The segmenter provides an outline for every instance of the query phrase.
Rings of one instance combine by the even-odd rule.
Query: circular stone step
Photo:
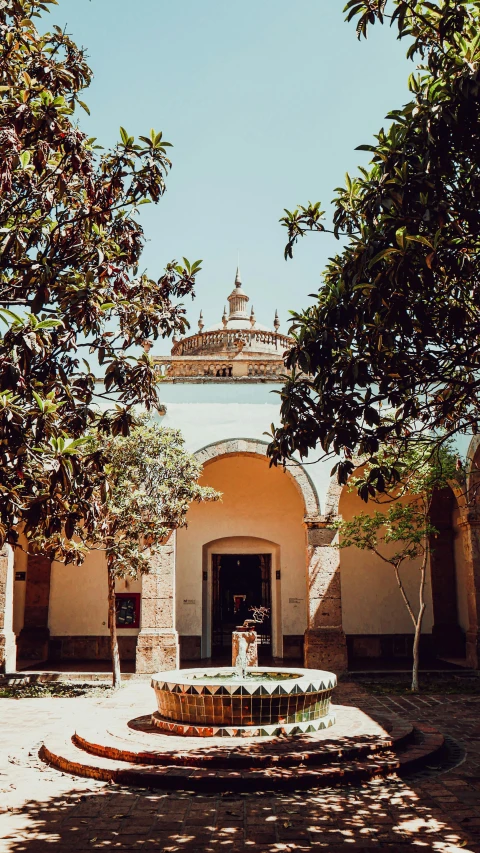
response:
[[[74,734],[73,741],[78,747],[91,754],[141,764],[146,763],[160,765],[186,765],[201,766],[206,764],[218,766],[288,766],[308,762],[319,764],[339,758],[352,759],[371,753],[378,753],[389,749],[402,738],[407,738],[412,731],[411,724],[384,719],[382,726],[359,709],[346,706],[335,706],[337,724],[332,728],[302,736],[269,738],[215,737],[206,738],[178,736],[170,733],[162,733],[152,725],[150,715],[129,720],[128,726],[109,725],[105,728],[84,726]]]
[[[105,781],[112,781],[118,784],[172,790],[199,791],[237,791],[306,789],[334,784],[357,783],[396,772],[399,762],[394,754],[387,754],[379,758],[366,757],[363,761],[343,762],[334,762],[324,767],[313,768],[300,766],[292,768],[208,769],[185,766],[159,766],[133,765],[86,754],[69,742],[59,738],[41,746],[40,757],[51,765],[74,775]]]

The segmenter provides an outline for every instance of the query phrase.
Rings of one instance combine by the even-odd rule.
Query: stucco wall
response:
[[[187,449],[193,453],[211,443],[233,438],[243,438],[266,441],[272,422],[279,425],[279,396],[276,392],[281,388],[281,384],[265,383],[177,383],[165,383],[160,385],[160,397],[167,407],[166,415],[160,419],[161,425],[180,429],[185,440]],[[323,508],[330,481],[332,460],[312,464],[320,454],[313,451],[306,470],[314,483]]]
[[[343,627],[346,634],[411,634],[414,630],[412,622],[397,586],[393,570],[379,558],[369,552],[350,547],[341,550],[341,578]],[[343,488],[339,508],[342,518],[347,520],[360,513],[372,514],[380,508],[375,504],[362,502],[356,493]],[[411,561],[400,570],[408,596],[414,607],[418,610],[419,561]],[[433,614],[430,578],[428,577],[425,591],[426,607],[423,623],[423,633],[430,633],[432,628]],[[382,546],[386,554],[388,546]],[[395,547],[390,546],[393,553]]]
[[[219,458],[206,466],[200,483],[212,486],[223,493],[222,502],[192,506],[188,514],[188,527],[177,533],[177,629],[181,635],[200,635],[202,631],[202,548],[211,541],[230,537],[256,537],[276,544],[280,547],[281,591],[281,629],[284,634],[302,634],[306,627],[306,575],[305,532],[303,525],[304,508],[302,498],[289,476],[279,469],[270,469],[266,458],[241,456]],[[232,543],[233,552],[242,546]],[[251,540],[245,545],[251,553]]]
[[[83,565],[79,567],[69,566],[54,562],[52,566],[50,594],[49,625],[51,636],[95,636],[108,635],[107,573],[104,555],[100,552],[89,552]],[[128,592],[141,592],[141,580],[128,580]],[[138,633],[138,629],[118,629],[119,634],[132,635]],[[125,581],[118,581],[116,587],[117,592],[125,592],[127,588]]]

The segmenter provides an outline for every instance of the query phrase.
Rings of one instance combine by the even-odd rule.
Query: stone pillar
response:
[[[168,541],[151,560],[150,572],[142,577],[141,623],[141,627],[137,642],[136,655],[136,673],[151,673],[179,668],[179,648],[178,635],[175,629],[175,533],[172,534]]]
[[[246,662],[247,667],[258,667],[258,656],[257,631],[253,630],[237,630],[232,632],[232,667],[235,667],[239,651],[240,638],[244,638],[246,642]]]
[[[469,628],[466,634],[466,655],[467,665],[474,669],[480,669],[480,512],[468,512],[462,519],[460,523],[463,533],[463,540],[467,580],[467,597],[469,620]]]
[[[304,656],[306,667],[329,670],[338,673],[346,670],[348,666],[346,640],[342,625],[342,615],[340,573],[340,550],[332,545],[338,531],[329,527],[326,521],[307,521],[307,574],[308,626],[305,636]]]
[[[16,639],[13,630],[13,581],[14,563],[13,552],[10,546],[4,545],[0,552],[0,673],[16,672]]]
[[[25,600],[24,625],[18,639],[18,651],[19,659],[26,660],[44,660],[48,659],[50,632],[48,626],[51,568],[51,559],[43,554],[28,554]]]

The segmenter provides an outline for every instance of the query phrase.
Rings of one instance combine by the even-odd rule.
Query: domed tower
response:
[[[224,307],[221,322],[205,328],[202,310],[199,317],[197,333],[179,340],[175,339],[170,357],[159,357],[155,359],[159,370],[165,378],[174,381],[276,381],[284,371],[284,354],[293,344],[293,339],[280,333],[280,322],[276,310],[272,328],[257,323],[253,306],[248,310],[249,297],[243,290],[240,271],[237,267],[233,291],[228,295],[229,314]]]

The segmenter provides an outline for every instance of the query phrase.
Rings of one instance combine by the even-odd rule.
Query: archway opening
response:
[[[303,638],[307,623],[306,537],[304,524],[305,504],[298,482],[280,469],[270,468],[267,458],[251,452],[231,452],[235,445],[232,441],[227,447],[228,453],[204,461],[205,466],[200,482],[213,487],[222,493],[222,500],[216,503],[192,505],[187,516],[188,527],[178,531],[176,563],[176,622],[180,640],[181,660],[185,662],[215,656],[212,617],[212,593],[214,555],[226,555],[241,560],[243,555],[255,556],[256,560],[269,554],[270,566],[265,571],[271,584],[271,657],[299,660],[303,653]],[[252,605],[267,605],[265,587],[261,596],[253,583],[250,594]],[[228,586],[231,606],[233,595],[247,595],[248,591]],[[221,641],[224,648],[228,641],[226,637]],[[226,623],[232,622],[230,613]]]
[[[214,554],[212,556],[212,657],[231,657],[232,639],[232,632],[247,619],[252,618],[251,607],[266,607],[269,615],[258,629],[258,643],[259,659],[271,656],[272,650],[271,623],[271,574],[272,554]]]

